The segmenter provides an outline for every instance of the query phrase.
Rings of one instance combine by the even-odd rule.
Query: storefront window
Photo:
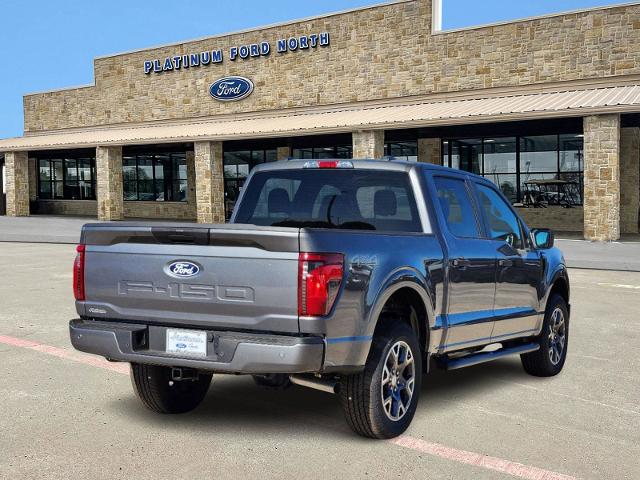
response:
[[[453,163],[453,168],[459,168],[473,173],[480,174],[482,151],[482,139],[465,139],[463,140],[454,140],[450,141],[451,155],[451,160]]]
[[[484,138],[480,139],[445,139],[442,143],[443,164],[482,175],[495,183],[512,203],[527,206],[561,205],[567,207],[583,204],[583,136],[579,134]]]
[[[95,200],[95,158],[88,156],[79,156],[74,158],[71,154],[60,158],[37,158],[38,172],[38,199],[75,200]]]
[[[517,158],[516,137],[505,137],[503,138],[492,138],[484,139],[483,150],[483,175],[491,180],[498,185],[507,198],[513,203],[517,202],[518,195],[517,182]]]
[[[297,159],[351,159],[353,155],[353,150],[352,145],[339,145],[339,146],[311,147],[294,148],[292,152],[292,158]]]
[[[520,168],[522,173],[526,175],[532,172],[556,172],[558,169],[558,135],[546,135],[542,136],[520,137]]]
[[[183,202],[187,201],[188,184],[187,179],[186,152],[177,152],[175,153],[147,154],[123,155],[123,167],[124,201],[156,201]]]
[[[224,151],[223,163],[224,167],[225,199],[225,209],[226,219],[230,218],[242,187],[248,176],[251,169],[262,163],[271,162],[277,160],[277,150],[273,149],[260,150],[250,150]]]
[[[418,146],[417,141],[404,141],[400,142],[390,142],[385,144],[385,156],[391,157],[402,160],[417,162],[418,158]]]

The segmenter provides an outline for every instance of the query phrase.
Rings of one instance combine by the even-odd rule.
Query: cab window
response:
[[[439,206],[447,224],[449,231],[454,235],[458,237],[469,238],[480,238],[479,230],[475,215],[473,206],[464,180],[447,177],[435,176],[434,180],[436,187]]]
[[[523,240],[519,222],[517,217],[503,198],[493,189],[484,185],[476,184],[479,196],[480,206],[483,215],[486,221],[489,237],[493,240],[501,240],[506,242],[515,248],[523,248]]]

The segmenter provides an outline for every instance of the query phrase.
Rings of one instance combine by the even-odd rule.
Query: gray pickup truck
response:
[[[74,267],[74,290],[79,318],[70,321],[70,335],[74,348],[120,362],[130,362],[133,387],[146,407],[165,414],[193,410],[204,399],[214,374],[251,374],[259,385],[281,389],[292,383],[339,394],[349,426],[361,436],[389,439],[405,431],[416,412],[423,374],[432,366],[453,370],[519,353],[526,373],[550,377],[562,371],[567,352],[569,320],[569,282],[565,262],[549,230],[530,230],[492,182],[472,174],[432,165],[393,161],[286,161],[263,165],[252,171],[228,225],[113,223],[84,225]]]

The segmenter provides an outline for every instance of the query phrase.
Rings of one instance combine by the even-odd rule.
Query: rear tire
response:
[[[274,390],[283,390],[291,386],[291,382],[287,374],[266,374],[264,375],[253,375],[253,379],[256,384],[257,385],[264,388]]]
[[[165,367],[132,363],[130,373],[133,389],[144,405],[151,410],[163,414],[177,414],[189,412],[197,407],[205,397],[212,379],[212,375],[200,373],[197,380],[172,381],[171,368]]]
[[[380,439],[393,438],[403,433],[408,427],[415,413],[420,393],[422,374],[422,356],[415,333],[410,326],[398,319],[385,321],[380,330],[374,337],[364,371],[357,374],[345,376],[341,379],[341,400],[347,422],[354,432],[365,437]]]
[[[542,331],[538,339],[540,346],[539,350],[521,355],[521,359],[524,370],[531,375],[541,377],[555,376],[562,371],[566,359],[569,335],[569,316],[567,304],[563,297],[556,295],[552,295],[547,304]]]

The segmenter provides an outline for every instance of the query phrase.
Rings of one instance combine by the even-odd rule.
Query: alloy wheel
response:
[[[549,346],[548,349],[549,359],[554,366],[559,364],[563,355],[566,343],[566,325],[564,313],[560,308],[556,308],[552,313],[549,324],[548,341]]]
[[[403,341],[398,341],[392,346],[387,355],[382,372],[381,393],[381,397],[385,413],[390,420],[395,421],[402,419],[407,412],[411,403],[413,396],[415,384],[415,365],[413,352],[408,344]]]

